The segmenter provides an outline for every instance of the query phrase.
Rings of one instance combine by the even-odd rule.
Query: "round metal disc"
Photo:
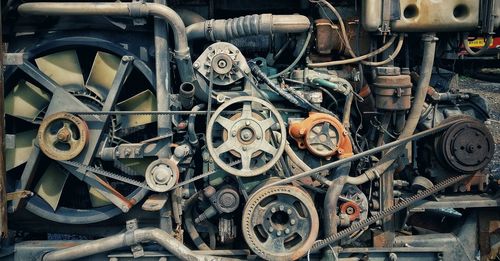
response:
[[[80,154],[86,146],[88,139],[88,128],[85,122],[80,118],[67,112],[60,112],[51,115],[45,118],[40,126],[37,136],[40,148],[45,155],[50,158],[56,160],[69,160],[74,158]]]
[[[289,186],[277,186],[271,187],[258,191],[250,197],[243,211],[242,224],[242,229],[244,237],[251,250],[265,260],[295,260],[306,254],[315,241],[318,234],[319,226],[319,219],[313,201],[309,195],[299,187],[287,185]]]

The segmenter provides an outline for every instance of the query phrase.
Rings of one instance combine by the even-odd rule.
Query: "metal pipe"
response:
[[[195,87],[192,83],[188,82],[187,82],[180,84],[179,97],[179,101],[184,109],[191,109],[193,105],[193,103],[195,92]]]
[[[35,3],[29,3],[21,4],[18,8],[19,14],[32,15],[38,15],[61,16],[67,15],[74,16],[99,15],[114,16],[146,17],[151,16],[159,17],[169,24],[173,32],[173,36],[175,44],[175,57],[182,82],[190,82],[196,85],[197,84],[190,55],[185,26],[180,16],[172,9],[164,5],[155,3],[144,3],[140,2],[128,3],[105,3],[63,2],[59,3],[43,2],[37,2]]]
[[[148,241],[154,241],[161,245],[168,251],[180,259],[189,261],[196,260],[229,260],[225,258],[206,255],[200,255],[196,254],[168,233],[158,228],[144,228],[122,233],[96,240],[76,246],[50,252],[43,256],[43,261],[72,260],[82,258],[124,247],[129,246]]]
[[[192,113],[194,114],[190,114],[188,120],[188,140],[190,144],[196,147],[198,146],[198,138],[196,134],[195,128],[195,124],[196,114]],[[195,106],[194,106],[192,110],[194,112],[196,112],[205,108],[205,104],[200,104]]]
[[[6,176],[5,153],[5,146],[4,142],[5,132],[5,119],[4,96],[4,90],[3,67],[3,51],[2,26],[1,5],[0,8],[0,236],[5,239],[8,235],[7,208]]]
[[[189,40],[204,38],[213,41],[221,40],[226,41],[236,38],[253,35],[261,35],[266,34],[270,35],[278,33],[299,33],[306,32],[310,26],[310,21],[306,16],[300,15],[291,15],[255,14],[237,18],[227,19],[214,19],[193,24],[187,27],[187,35]]]
[[[338,167],[335,173],[335,178],[332,182],[327,191],[325,196],[324,207],[324,229],[326,237],[337,233],[337,222],[338,218],[337,214],[338,200],[345,184],[350,171],[351,163],[349,162]]]
[[[168,45],[168,26],[164,21],[159,18],[155,17],[154,22],[155,65],[156,71],[156,88],[157,110],[160,111],[166,111],[170,110],[170,96],[171,92],[170,83],[171,85],[170,76],[170,63]],[[158,136],[162,137],[171,134],[172,126],[172,116],[169,114],[165,115],[158,115],[157,120]],[[159,152],[158,157],[163,158],[171,157],[170,140],[168,145],[163,147]],[[155,4],[166,5],[166,0],[154,0]]]

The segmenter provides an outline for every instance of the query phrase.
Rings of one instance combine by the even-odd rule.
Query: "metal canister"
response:
[[[384,110],[395,111],[408,110],[411,106],[411,94],[412,84],[410,75],[402,75],[399,67],[377,67],[377,76],[374,85],[374,90],[377,109]]]

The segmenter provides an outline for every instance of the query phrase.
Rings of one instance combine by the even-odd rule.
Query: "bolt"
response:
[[[290,222],[291,225],[295,225],[296,223],[295,219],[291,219]]]
[[[195,69],[197,69],[201,66],[200,65],[198,62],[195,62],[193,66],[194,66]]]
[[[287,214],[290,214],[288,215],[292,214],[292,210],[290,209],[288,209],[287,212]]]
[[[247,151],[247,147],[245,146],[243,146],[242,149],[243,151]]]
[[[272,213],[275,213],[276,212],[276,208],[273,207],[271,210]]]
[[[250,125],[250,121],[247,120],[245,123],[246,126],[249,126]]]
[[[281,231],[277,231],[276,235],[279,236],[281,236],[282,232],[281,234]]]
[[[227,62],[224,60],[220,60],[217,65],[221,68],[225,68],[227,66]]]
[[[232,131],[232,136],[235,137],[237,133],[236,131]]]
[[[282,212],[284,210],[284,206],[282,205],[280,205],[279,208]]]
[[[268,231],[272,233],[274,230],[274,228],[273,227],[269,227]]]
[[[123,62],[132,62],[134,59],[134,57],[132,56],[123,56],[122,59]]]
[[[261,136],[259,135],[255,137],[257,138],[255,139],[260,140],[261,138]]]
[[[285,230],[285,234],[289,234],[290,233],[290,229],[286,228]]]

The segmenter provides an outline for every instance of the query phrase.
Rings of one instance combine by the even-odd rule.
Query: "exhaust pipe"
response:
[[[142,228],[107,237],[72,247],[47,253],[43,257],[42,261],[71,260],[78,259],[124,247],[131,246],[148,241],[155,241],[179,259],[189,261],[210,260],[227,261],[233,259],[204,255],[200,255],[196,254],[168,233],[158,228]]]

